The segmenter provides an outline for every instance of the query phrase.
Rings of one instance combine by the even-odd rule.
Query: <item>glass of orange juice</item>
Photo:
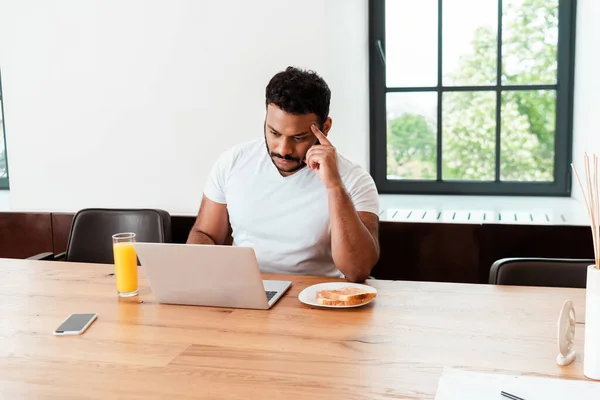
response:
[[[137,258],[134,246],[136,233],[119,233],[112,236],[115,268],[116,285],[118,296],[123,297],[129,297],[138,295],[138,281]]]

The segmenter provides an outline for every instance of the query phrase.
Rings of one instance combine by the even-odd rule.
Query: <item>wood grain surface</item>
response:
[[[583,321],[585,291],[580,289],[506,287],[484,285],[368,280],[378,291],[378,297],[367,306],[345,310],[317,309],[302,304],[297,298],[300,291],[310,285],[331,280],[319,277],[265,275],[265,278],[291,279],[293,284],[289,292],[269,311],[165,305],[156,304],[142,272],[140,296],[129,299],[118,299],[111,265],[103,265],[0,259],[0,398],[109,398],[152,399],[156,398],[257,399],[279,398],[296,399],[434,399],[442,368],[451,367],[471,370],[583,379],[582,364],[584,325],[577,325],[576,334],[577,359],[571,366],[560,367],[554,362],[557,354],[556,335],[558,313],[565,299],[573,299],[578,321]],[[82,336],[55,336],[51,333],[69,313],[96,312],[99,318]]]

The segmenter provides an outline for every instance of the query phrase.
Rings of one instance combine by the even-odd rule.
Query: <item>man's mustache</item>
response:
[[[272,152],[270,154],[271,157],[275,157],[283,159],[290,161],[293,161],[300,162],[300,159],[296,157],[293,157],[289,155],[285,155],[285,156]]]

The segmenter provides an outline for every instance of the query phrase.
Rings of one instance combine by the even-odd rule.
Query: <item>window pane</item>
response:
[[[555,91],[519,91],[503,92],[502,97],[501,122],[501,180],[509,181],[553,181],[554,173],[554,147],[555,131],[556,97]]]
[[[557,53],[558,31],[558,0],[504,0],[503,5],[503,84],[555,84],[557,80]]]
[[[443,45],[443,84],[447,86],[468,85],[485,85],[496,84],[497,78],[497,52],[498,0],[443,0]]]
[[[433,86],[437,85],[437,47],[438,25],[437,21],[438,7],[438,0],[386,0],[385,24],[386,34],[386,83],[388,87],[398,87]]]
[[[443,159],[442,180],[460,180],[491,181],[495,180],[495,166],[496,92],[482,91],[484,92],[449,92],[443,93],[442,102],[442,155]]]
[[[0,177],[1,178],[7,178],[6,157],[5,152],[3,132],[4,132],[3,127],[3,116],[0,110]],[[2,109],[2,103],[0,99],[0,109],[1,111]]]
[[[387,179],[436,179],[437,121],[437,92],[428,93],[422,92],[418,93],[387,93]]]

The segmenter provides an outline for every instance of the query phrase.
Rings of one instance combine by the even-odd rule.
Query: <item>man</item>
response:
[[[263,138],[238,145],[222,154],[210,173],[196,222],[191,231],[187,243],[196,244],[224,244],[231,231],[234,245],[253,247],[262,272],[343,277],[352,282],[360,282],[367,278],[379,257],[378,228],[378,194],[373,180],[365,170],[338,154],[328,137],[333,122],[329,116],[330,91],[324,80],[314,72],[290,67],[272,77],[266,88],[266,115]]]

